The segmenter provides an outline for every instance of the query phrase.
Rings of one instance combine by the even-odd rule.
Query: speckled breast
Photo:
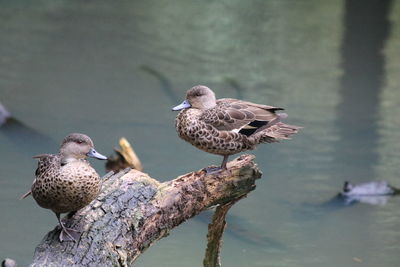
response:
[[[99,194],[101,187],[101,183],[100,178],[94,169],[85,161],[77,161],[66,164],[55,170],[49,169],[38,176],[32,187],[32,196],[41,207],[50,209],[58,213],[64,213],[81,209],[90,203]]]

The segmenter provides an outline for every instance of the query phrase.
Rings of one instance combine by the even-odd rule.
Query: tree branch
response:
[[[224,231],[226,227],[226,223],[225,219],[227,214],[229,210],[236,202],[240,200],[243,196],[239,198],[225,204],[219,205],[216,209],[212,219],[212,223],[208,227],[207,241],[208,241],[205,257],[203,261],[203,267],[221,267],[220,257],[220,253],[222,245],[222,239]]]
[[[60,243],[58,239],[59,227],[48,233],[35,250],[32,266],[48,266],[55,265],[60,266],[73,265],[96,266],[130,266],[139,255],[156,241],[168,235],[173,228],[204,210],[218,204],[223,205],[242,197],[255,189],[255,180],[261,177],[261,173],[254,162],[254,155],[243,155],[228,163],[228,170],[220,173],[210,175],[202,171],[192,172],[167,182],[161,183],[145,174],[136,170],[126,170],[105,178],[101,195],[88,206],[78,211],[70,218],[63,218],[67,227],[83,230],[83,234],[78,242],[66,242]]]

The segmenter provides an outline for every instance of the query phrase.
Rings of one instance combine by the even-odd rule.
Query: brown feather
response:
[[[280,140],[287,139],[298,131],[301,127],[284,124],[280,121],[288,116],[283,113],[278,114],[275,112],[284,108],[252,103],[245,101],[229,98],[215,100],[215,95],[212,90],[204,86],[195,86],[188,91],[187,96],[187,100],[192,107],[183,109],[176,118],[175,123],[176,129],[180,137],[198,148],[207,152],[224,156],[224,160],[221,167],[226,167],[226,156],[238,153],[242,151],[255,149],[258,144],[277,142]]]
[[[250,102],[227,98],[223,98],[216,101],[216,105],[214,108],[204,111],[202,117],[206,123],[209,123],[215,127],[219,130],[224,130],[228,131],[235,130],[239,130],[255,120],[261,121],[265,121],[269,122],[277,119],[280,117],[274,112],[277,110],[283,110],[280,108],[264,105],[256,104]]]

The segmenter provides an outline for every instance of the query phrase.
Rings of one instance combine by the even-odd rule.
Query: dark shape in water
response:
[[[15,149],[19,150],[23,153],[27,153],[31,154],[31,151],[39,151],[44,149],[53,147],[59,145],[53,139],[37,130],[29,126],[17,119],[13,117],[9,117],[4,125],[0,129],[0,133],[2,133],[8,138],[15,144]],[[31,147],[31,149],[26,149],[27,145]]]
[[[344,5],[344,30],[343,41],[341,50],[343,74],[339,94],[339,103],[337,107],[337,120],[336,127],[338,131],[338,138],[335,147],[335,159],[336,169],[346,166],[347,170],[355,176],[370,179],[375,179],[374,165],[378,158],[377,150],[379,137],[379,121],[381,93],[383,87],[385,74],[385,58],[382,52],[390,34],[391,26],[389,16],[393,0],[372,0],[368,1],[352,0],[345,0]],[[353,164],[347,164],[350,158]]]
[[[285,250],[288,248],[281,243],[271,238],[264,236],[260,235],[260,233],[255,232],[251,230],[251,225],[248,221],[243,218],[238,216],[232,215],[228,213],[226,220],[227,222],[227,226],[225,230],[225,233],[237,239],[252,245],[265,247],[278,250]],[[210,223],[213,215],[213,210],[209,210],[204,212],[193,218],[198,219],[202,222],[206,223]]]
[[[229,86],[230,85],[236,92],[236,98],[239,99],[243,99],[244,97],[243,93],[242,92],[246,90],[240,85],[240,84],[237,80],[231,77],[227,77],[229,78],[225,78],[225,80]]]
[[[173,90],[170,80],[167,77],[157,70],[151,67],[146,65],[142,65],[140,68],[144,71],[151,75],[153,75],[159,81],[161,85],[161,89],[165,92],[166,96],[171,100],[171,103],[175,103],[180,99],[175,93]]]

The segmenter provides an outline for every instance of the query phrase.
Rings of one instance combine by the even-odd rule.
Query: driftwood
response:
[[[139,255],[156,241],[168,235],[173,228],[204,210],[216,205],[221,205],[226,209],[225,214],[231,203],[245,196],[255,188],[255,180],[261,177],[261,173],[254,162],[254,155],[243,155],[228,163],[228,170],[215,174],[207,174],[202,170],[181,176],[171,181],[161,183],[145,174],[136,170],[127,170],[105,176],[102,192],[90,205],[80,210],[69,218],[63,218],[67,227],[83,230],[83,234],[78,242],[66,242],[60,243],[58,239],[59,226],[47,234],[35,250],[32,266],[130,266]]]

